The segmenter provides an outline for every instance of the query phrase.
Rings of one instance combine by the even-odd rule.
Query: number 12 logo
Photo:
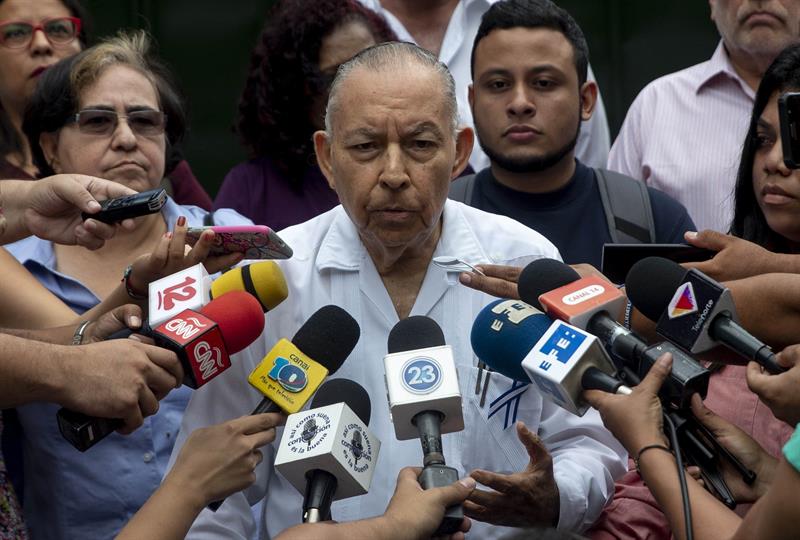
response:
[[[407,361],[402,370],[402,378],[403,386],[412,393],[421,394],[426,394],[431,392],[438,388],[441,383],[441,369],[439,365],[434,359],[426,357],[417,357]]]

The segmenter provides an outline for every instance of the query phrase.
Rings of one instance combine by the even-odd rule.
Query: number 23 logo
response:
[[[441,381],[441,370],[437,362],[430,358],[414,358],[407,362],[403,368],[403,384],[410,392],[423,394],[428,393],[436,389],[439,385]]]

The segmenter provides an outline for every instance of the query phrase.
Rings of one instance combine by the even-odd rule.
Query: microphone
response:
[[[644,315],[657,323],[656,331],[672,342],[693,353],[705,352],[721,344],[750,360],[756,361],[771,373],[776,374],[786,371],[777,361],[775,354],[770,348],[739,325],[735,305],[730,290],[696,269],[687,270],[673,261],[657,257],[648,257],[636,263],[631,269],[626,279],[626,288],[631,301]]]
[[[186,309],[199,310],[211,300],[231,291],[244,291],[253,295],[260,303],[264,312],[277,306],[288,296],[288,289],[283,275],[277,264],[272,261],[265,261],[234,268],[224,273],[213,282],[202,263],[164,277],[149,284],[148,304],[149,324],[153,326],[159,325]]]
[[[275,345],[248,377],[248,382],[265,396],[252,414],[283,411],[290,414],[300,411],[327,376],[338,370],[355,347],[360,336],[360,326],[344,309],[334,305],[327,305],[315,312],[301,327],[290,341],[284,338]]]
[[[184,371],[183,384],[194,389],[204,385],[230,367],[230,355],[240,351],[254,341],[264,329],[264,316],[259,303],[252,295],[241,291],[235,291],[211,301],[199,311],[187,310],[145,333],[154,340],[156,345],[176,353]],[[57,413],[57,420],[62,436],[76,448],[83,452],[122,426],[121,420],[92,417],[62,407]]]
[[[520,382],[534,382],[543,394],[559,406],[578,416],[583,416],[590,406],[581,398],[584,389],[597,389],[612,393],[627,394],[632,391],[616,378],[616,368],[596,337],[561,321],[553,321],[539,310],[522,301],[501,299],[493,302],[483,308],[474,321],[471,333],[471,343],[476,356],[495,371]]]
[[[599,277],[581,278],[575,271],[559,261],[540,259],[529,264],[520,274],[518,288],[521,298],[525,301],[538,300],[548,314],[597,336],[608,349],[623,361],[624,369],[620,370],[621,377],[632,384],[644,377],[660,355],[669,352],[673,354],[673,365],[670,375],[661,390],[662,398],[682,408],[688,408],[693,393],[706,397],[710,373],[696,361],[678,348],[667,342],[650,346],[627,328],[619,323],[610,313],[619,313],[620,307],[625,305],[625,297],[614,285]],[[539,288],[540,282],[552,287],[560,279],[562,285],[552,290]]]
[[[384,357],[385,379],[391,416],[397,440],[406,440],[419,437],[422,445],[424,468],[418,479],[423,489],[445,486],[458,480],[458,472],[455,468],[446,466],[441,439],[441,434],[464,430],[464,426],[460,392],[456,368],[451,347],[446,345],[442,331],[436,322],[426,316],[411,316],[397,323],[388,336],[388,354]],[[458,530],[463,518],[463,509],[460,504],[447,508],[443,520],[434,535],[450,534]]]
[[[275,460],[275,467],[300,493],[304,493],[303,512],[303,523],[309,523],[330,520],[330,508],[333,501],[361,495],[368,491],[377,461],[381,443],[368,428],[371,415],[371,407],[369,395],[361,385],[348,379],[333,379],[325,382],[316,393],[309,410],[293,414],[288,417]]]

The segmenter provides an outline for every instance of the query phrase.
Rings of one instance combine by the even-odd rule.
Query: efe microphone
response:
[[[598,276],[582,278],[571,268],[558,260],[540,259],[529,264],[520,274],[518,288],[522,300],[529,302],[540,302],[547,314],[585,330],[598,337],[607,348],[623,361],[625,367],[619,372],[629,384],[635,384],[646,375],[659,356],[669,351],[673,356],[673,366],[669,377],[662,388],[660,395],[668,402],[675,403],[681,408],[688,408],[693,394],[698,393],[705,398],[710,374],[703,366],[678,348],[667,342],[650,346],[627,328],[619,323],[611,313],[619,313],[620,307],[625,305],[625,296],[612,284]],[[545,283],[549,287],[560,281],[562,285],[552,290],[540,288],[540,283]]]
[[[471,332],[471,343],[476,356],[495,371],[520,382],[534,382],[543,394],[559,406],[581,417],[590,407],[582,398],[582,391],[588,389],[599,389],[611,393],[628,394],[631,390],[615,378],[617,370],[597,338],[575,327],[560,321],[553,321],[537,309],[522,301],[501,299],[488,304],[476,317]]]
[[[148,332],[158,346],[175,352],[181,363],[184,373],[183,384],[191,388],[197,388],[207,383],[230,367],[230,355],[240,351],[254,341],[263,332],[264,316],[258,301],[248,293],[236,291],[211,301],[199,311],[186,310]],[[122,420],[91,417],[62,407],[56,414],[61,435],[80,451],[85,451],[108,435],[122,426]]]
[[[739,325],[735,306],[730,290],[696,269],[687,270],[674,262],[660,257],[647,257],[633,265],[626,279],[626,287],[631,302],[646,316],[657,323],[657,332],[674,343],[693,353],[705,352],[721,344],[750,360],[756,361],[771,373],[776,374],[786,371],[777,361],[775,354],[768,346],[753,336]]]
[[[441,439],[441,434],[464,430],[460,390],[451,347],[446,345],[442,331],[438,324],[430,318],[422,316],[412,316],[400,321],[391,331],[388,338],[388,353],[384,360],[385,378],[392,420],[398,440],[405,440],[419,436],[422,446],[424,468],[418,479],[424,489],[446,486],[458,480],[458,472],[455,468],[446,466]],[[463,510],[460,504],[447,508],[443,520],[435,534],[450,534],[458,530],[463,518]]]
[[[380,448],[380,442],[368,428],[371,415],[369,395],[361,385],[348,379],[333,379],[325,382],[316,393],[309,410],[289,415],[276,456],[275,467],[299,492],[304,493],[303,512],[303,522],[308,523],[330,520],[330,508],[333,501],[363,494],[368,491]]]

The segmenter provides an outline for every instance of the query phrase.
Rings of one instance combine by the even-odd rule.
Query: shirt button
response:
[[[154,454],[151,452],[145,452],[143,456],[143,461],[146,463],[148,463],[152,461],[154,457]]]

